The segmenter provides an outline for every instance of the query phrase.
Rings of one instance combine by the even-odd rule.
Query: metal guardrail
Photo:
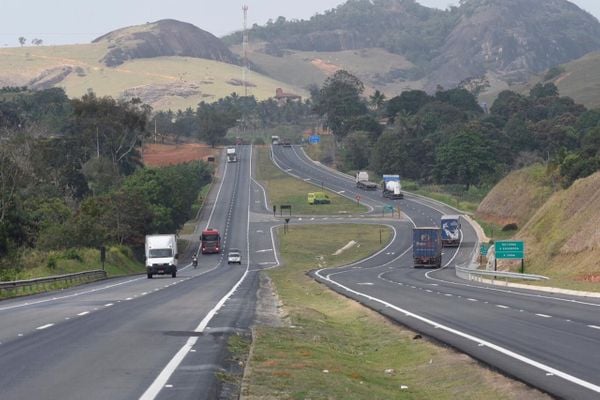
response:
[[[16,292],[17,289],[24,288],[32,288],[38,286],[57,283],[90,282],[105,279],[107,276],[106,271],[102,270],[93,270],[84,272],[39,278],[27,280],[0,282],[0,294],[7,292]]]
[[[469,268],[462,267],[456,266],[457,275],[460,274],[467,277],[464,279],[472,280],[473,276],[488,277],[508,279],[530,280],[535,281],[543,280],[547,280],[550,278],[540,275],[519,273],[515,272],[497,271],[492,271]]]

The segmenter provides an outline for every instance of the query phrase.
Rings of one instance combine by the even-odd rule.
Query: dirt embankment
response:
[[[492,190],[479,206],[476,215],[480,219],[502,225],[515,222],[520,229],[516,235],[516,239],[524,240],[526,257],[527,272],[549,276],[556,286],[585,290],[600,291],[600,224],[600,172],[577,181],[569,189],[553,188],[551,179],[547,177],[543,166],[533,166],[511,173]]]
[[[526,223],[531,217],[548,199],[552,193],[552,182],[545,174],[545,168],[541,165],[535,165],[511,173],[498,183],[488,194],[480,204],[476,212],[477,218],[502,226],[513,223],[520,227]]]
[[[191,161],[202,160],[206,161],[211,156],[217,157],[221,149],[217,148],[213,148],[207,145],[198,143],[183,143],[179,144],[149,144],[144,146],[143,153],[144,164],[148,166],[163,166],[183,163]]]

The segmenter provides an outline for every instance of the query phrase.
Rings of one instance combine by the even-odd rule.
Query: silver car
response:
[[[235,263],[241,264],[241,251],[238,249],[230,249],[228,253],[228,257],[227,258],[228,264]]]

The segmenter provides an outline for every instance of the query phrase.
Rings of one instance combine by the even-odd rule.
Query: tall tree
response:
[[[320,116],[325,118],[325,125],[332,130],[337,140],[343,139],[351,130],[353,126],[348,122],[355,118],[367,113],[367,108],[361,96],[364,90],[364,85],[357,77],[344,70],[338,70],[335,74],[327,79],[321,89],[318,97],[318,101],[315,105],[315,110]]]

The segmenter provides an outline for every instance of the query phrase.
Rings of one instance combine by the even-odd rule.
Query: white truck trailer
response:
[[[179,256],[178,254],[176,236],[173,234],[167,234],[163,235],[147,235],[145,239],[145,261],[148,279],[152,279],[154,274],[170,274],[174,279],[176,276]]]

